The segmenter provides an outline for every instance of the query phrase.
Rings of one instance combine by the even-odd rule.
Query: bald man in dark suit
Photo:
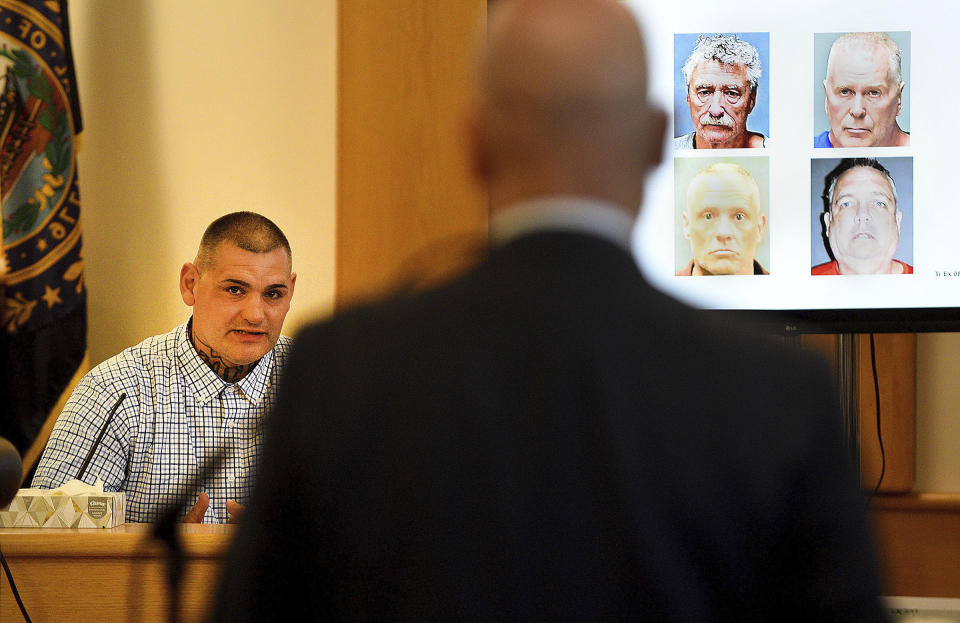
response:
[[[646,172],[660,160],[666,116],[647,102],[643,43],[634,16],[613,0],[499,0],[493,7],[481,69],[472,146],[476,171],[490,190],[492,244],[488,257],[461,278],[435,289],[360,307],[308,328],[298,337],[279,405],[271,420],[258,488],[227,562],[214,620],[263,620],[293,607],[297,619],[765,621],[879,621],[882,617],[864,505],[841,436],[840,417],[826,368],[798,351],[775,347],[737,328],[705,318],[645,284],[627,247]]]

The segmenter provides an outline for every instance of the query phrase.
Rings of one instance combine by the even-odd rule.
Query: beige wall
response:
[[[95,364],[150,335],[166,331],[190,316],[176,285],[181,264],[192,259],[203,228],[218,215],[241,208],[261,212],[276,222],[290,238],[298,279],[293,305],[283,331],[289,335],[309,319],[332,308],[334,286],[336,47],[336,0],[295,0],[276,2],[253,0],[87,0],[71,4],[72,35],[85,129],[79,160],[91,362]]]
[[[917,350],[917,491],[948,492],[960,492],[960,381],[957,377],[960,366],[960,333],[940,334],[918,334]]]

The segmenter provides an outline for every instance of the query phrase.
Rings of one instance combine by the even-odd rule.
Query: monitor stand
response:
[[[837,334],[833,359],[836,372],[836,390],[838,394],[838,401],[841,407],[844,439],[855,465],[860,466],[860,449],[857,381],[858,377],[858,335],[850,333]],[[794,348],[804,348],[801,335],[788,330],[784,335],[784,342]]]
[[[855,465],[860,465],[860,447],[858,413],[858,389],[857,385],[858,371],[858,335],[850,333],[846,333],[838,335],[836,356],[838,381],[837,386],[842,411],[845,439]]]

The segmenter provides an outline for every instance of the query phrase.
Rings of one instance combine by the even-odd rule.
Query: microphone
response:
[[[4,438],[0,436],[0,508],[8,507],[18,492],[23,477],[21,457],[13,444]]]
[[[96,449],[98,448],[106,431],[121,403],[126,397],[126,393],[121,393],[119,398],[110,410],[105,421],[81,466],[76,476],[76,480],[80,480],[84,472],[88,466]]]

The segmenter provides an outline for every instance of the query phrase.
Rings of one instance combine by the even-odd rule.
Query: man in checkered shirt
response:
[[[234,212],[217,219],[204,232],[195,261],[184,264],[179,275],[182,301],[193,309],[191,320],[166,334],[151,337],[98,365],[79,382],[56,423],[33,480],[33,488],[55,488],[75,478],[115,402],[125,395],[81,479],[90,484],[102,478],[105,490],[126,492],[126,521],[151,522],[195,484],[199,474],[211,470],[200,487],[188,492],[197,504],[180,512],[186,522],[224,523],[238,516],[249,497],[262,446],[263,420],[275,401],[280,374],[289,354],[292,340],[279,334],[293,294],[296,280],[289,243],[280,229],[266,217],[250,212]]]

